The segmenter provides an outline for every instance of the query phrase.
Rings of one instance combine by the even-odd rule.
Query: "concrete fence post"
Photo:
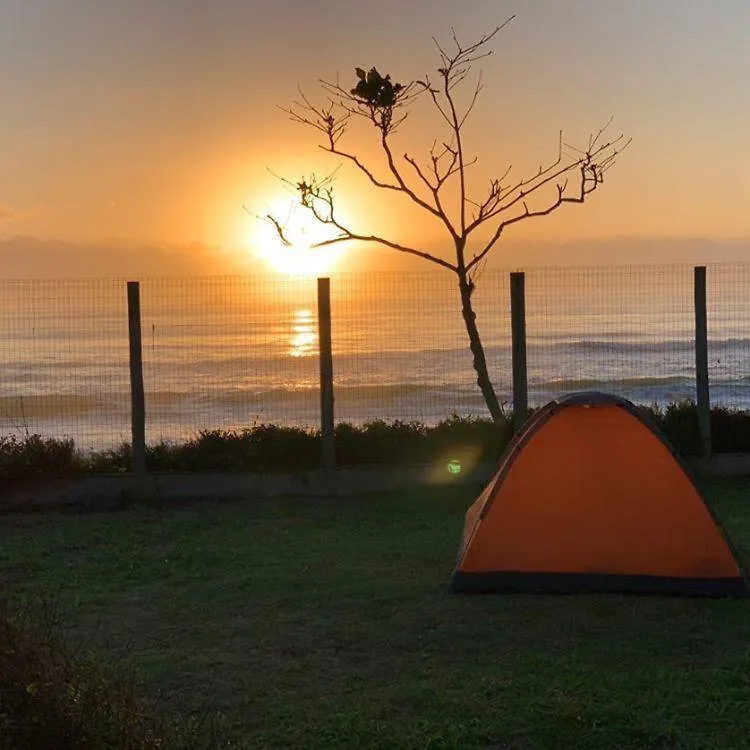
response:
[[[128,281],[127,286],[128,318],[131,401],[132,471],[138,475],[145,474],[145,402],[143,374],[140,297],[140,287],[138,281]]]
[[[318,278],[317,283],[318,326],[319,338],[320,392],[321,429],[322,443],[322,463],[324,468],[331,469],[335,467],[334,412],[333,371],[331,325],[330,278]]]
[[[708,363],[707,302],[706,266],[696,266],[694,270],[695,331],[696,385],[696,399],[701,449],[701,457],[708,459],[712,453],[712,442],[710,418],[710,396]]]
[[[511,320],[512,340],[513,419],[514,430],[518,430],[526,420],[528,408],[528,391],[525,308],[525,274],[521,272],[510,273]]]

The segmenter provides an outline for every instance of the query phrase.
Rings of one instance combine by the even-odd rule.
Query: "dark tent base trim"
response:
[[[602,593],[652,594],[691,596],[736,597],[749,596],[748,585],[743,577],[721,578],[699,578],[583,573],[497,572],[468,573],[456,571],[453,576],[450,588],[451,593],[514,593],[547,594]]]

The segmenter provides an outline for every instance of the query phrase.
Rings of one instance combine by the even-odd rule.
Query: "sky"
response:
[[[341,162],[320,150],[315,131],[291,122],[279,106],[290,106],[300,87],[315,99],[320,78],[354,84],[353,68],[375,66],[402,82],[423,76],[439,66],[432,36],[449,42],[451,29],[468,42],[515,14],[517,18],[497,35],[493,55],[479,63],[485,87],[464,133],[468,150],[479,157],[471,175],[477,194],[510,164],[519,176],[555,159],[559,129],[571,143],[581,143],[613,116],[610,132],[634,139],[598,191],[582,206],[566,206],[548,218],[518,224],[494,253],[493,263],[699,261],[750,258],[750,94],[750,4],[745,0],[434,0],[430,2],[335,0],[317,3],[294,0],[0,0],[0,276],[174,274],[261,270],[272,242],[252,214],[279,210],[289,198],[275,174],[294,179],[311,172],[327,173]],[[359,226],[385,226],[395,239],[442,254],[448,249],[438,227],[400,200],[384,201],[344,166],[338,173],[336,190],[347,218]],[[442,131],[427,109],[417,109],[396,136],[396,148],[423,158]],[[356,249],[343,256],[339,267],[349,270],[392,268],[394,252]],[[354,129],[345,143],[379,169],[383,166],[371,131]]]

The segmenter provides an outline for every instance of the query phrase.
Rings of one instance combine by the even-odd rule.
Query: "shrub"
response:
[[[685,455],[699,455],[701,451],[701,443],[698,422],[697,406],[693,400],[684,400],[679,402],[671,403],[663,409],[655,405],[645,409],[647,413],[674,446],[678,453]],[[750,453],[750,412],[722,407],[713,407],[710,413],[710,419],[712,438],[712,448],[715,453]]]
[[[86,461],[76,449],[72,439],[45,438],[37,434],[29,434],[22,437],[12,435],[0,436],[0,481],[9,481],[27,478],[34,475],[43,476],[73,475],[83,473],[87,467]]]
[[[215,747],[209,733],[200,734],[197,727],[158,714],[138,695],[134,678],[123,669],[88,652],[74,657],[63,639],[55,611],[48,603],[12,613],[0,590],[0,736],[3,748],[23,748],[27,750],[100,750],[107,747],[128,750],[199,748]]]
[[[512,436],[509,422],[495,423],[488,419],[465,418],[455,415],[433,426],[426,426],[419,422],[395,422],[375,421],[359,427],[344,423],[338,425],[335,432],[337,461],[342,465],[428,463],[451,458],[463,459],[468,463],[479,460],[497,460]]]
[[[418,462],[424,460],[427,428],[422,423],[397,421],[389,423],[379,419],[359,427],[346,423],[338,424],[335,430],[336,456],[338,465],[398,464]]]
[[[661,408],[656,405],[646,408],[647,414],[666,437],[680,455],[699,455],[701,451],[701,443],[698,425],[697,408],[694,402],[690,400],[684,400],[679,402],[671,403],[665,408]]]
[[[375,421],[359,426],[340,422],[335,429],[336,457],[339,466],[427,463],[453,458],[468,464],[478,460],[497,460],[509,442],[513,430],[508,420],[496,423],[491,420],[454,415],[432,427],[416,421]],[[147,447],[146,464],[149,471],[295,472],[319,467],[321,455],[320,431],[269,424],[256,424],[241,430],[206,430],[182,443],[161,442]],[[84,455],[76,449],[73,441],[28,435],[24,437],[0,436],[0,484],[35,477],[72,476],[88,473],[112,473],[130,471],[131,449],[129,444]],[[696,404],[686,399],[663,407],[642,407],[681,455],[696,455],[701,453]],[[750,452],[750,412],[717,407],[710,411],[714,452]]]
[[[296,470],[311,468],[318,465],[320,453],[320,438],[318,434],[300,428],[271,425],[256,425],[242,430],[213,430],[200,432],[197,437],[177,445],[159,444],[147,450],[146,463],[149,470],[222,471],[234,472],[245,471]]]
[[[429,452],[431,456],[467,451],[475,452],[477,460],[497,460],[503,453],[513,435],[512,424],[509,420],[494,422],[488,419],[465,418],[455,415],[441,422],[428,432]]]
[[[750,453],[750,412],[739,410],[733,410],[720,407],[711,410],[712,447],[714,452],[721,453],[731,452],[736,453]]]
[[[130,443],[123,443],[114,448],[93,452],[87,456],[86,461],[88,471],[92,473],[116,473],[129,471],[132,465],[132,453]]]

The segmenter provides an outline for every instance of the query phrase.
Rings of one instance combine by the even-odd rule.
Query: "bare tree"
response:
[[[584,148],[576,148],[565,142],[560,131],[556,159],[529,176],[512,179],[510,167],[489,181],[482,198],[473,198],[467,186],[467,171],[478,159],[467,156],[463,130],[483,88],[480,74],[461,105],[459,93],[476,62],[491,55],[490,43],[513,17],[469,45],[461,43],[453,31],[450,48],[433,38],[441,60],[434,83],[429,77],[404,84],[393,82],[389,75],[382,76],[377,69],[356,69],[357,83],[352,90],[321,79],[320,83],[327,102],[321,106],[312,102],[303,92],[290,108],[282,108],[296,122],[316,129],[324,136],[320,148],[351,164],[374,188],[403,196],[442,224],[456,252],[450,261],[388,235],[362,233],[342,219],[336,211],[333,175],[284,182],[293,189],[301,205],[333,233],[316,247],[346,242],[374,243],[408,255],[415,256],[453,272],[457,278],[463,316],[478,383],[492,418],[497,421],[503,417],[502,407],[492,385],[471,299],[479,270],[508,227],[519,222],[551,214],[565,204],[580,204],[603,183],[605,173],[614,163],[616,156],[631,142],[622,135],[607,140],[604,135],[611,121],[591,136]],[[409,115],[409,107],[419,98],[425,98],[442,121],[447,136],[434,141],[427,159],[421,162],[407,152],[399,158],[394,152],[393,135]],[[384,178],[355,151],[342,145],[352,118],[362,118],[374,127],[384,161]],[[269,213],[263,217],[273,225],[282,241],[288,244],[283,221]]]

